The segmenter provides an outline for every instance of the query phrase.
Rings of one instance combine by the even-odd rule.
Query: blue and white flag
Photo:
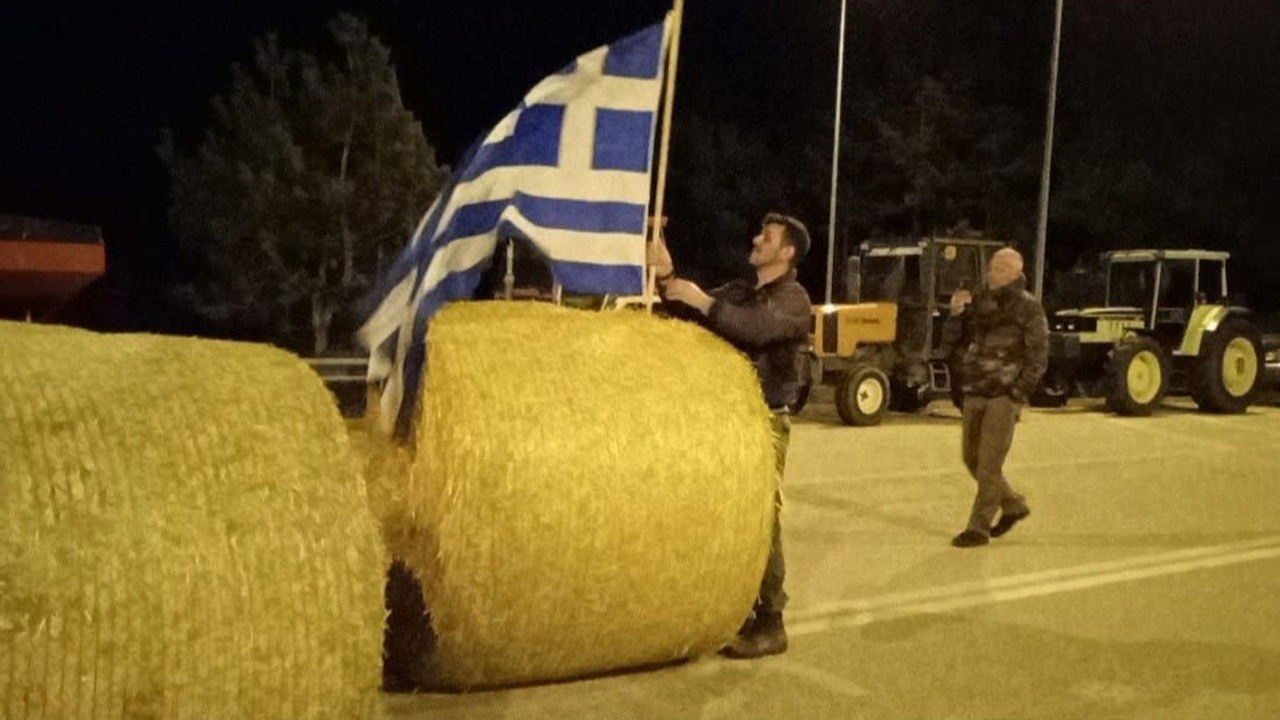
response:
[[[530,242],[546,256],[555,280],[569,292],[605,294],[641,294],[644,283],[645,247],[654,133],[670,19],[581,56],[559,72],[543,80],[465,156],[412,235],[410,243],[382,286],[390,289],[358,334],[370,352],[369,379],[383,384],[380,420],[383,431],[404,431],[422,373],[429,319],[447,301],[471,298],[501,239],[516,237]]]

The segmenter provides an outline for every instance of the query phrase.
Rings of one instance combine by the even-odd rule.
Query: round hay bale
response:
[[[427,685],[457,689],[551,680],[661,663],[716,650],[732,637],[753,605],[769,550],[777,476],[770,419],[753,367],[729,345],[697,326],[633,313],[591,313],[536,303],[461,303],[448,307],[432,321],[416,448],[408,476],[391,471],[371,480],[371,494],[387,493],[384,529],[393,554],[414,569],[421,582],[438,644],[422,679]]]
[[[342,421],[321,380],[293,355],[266,346],[142,335],[103,335],[63,328],[0,322],[0,718],[367,718],[382,714],[378,690],[386,558]]]

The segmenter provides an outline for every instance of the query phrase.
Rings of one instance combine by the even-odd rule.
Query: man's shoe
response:
[[[737,659],[749,659],[784,653],[788,647],[788,641],[782,619],[781,613],[763,613],[756,616],[753,622],[749,623],[733,642],[721,650],[721,654],[727,657]]]
[[[989,536],[975,530],[967,529],[956,536],[951,540],[951,544],[956,547],[961,548],[975,547],[985,545],[989,543]]]
[[[999,538],[1011,530],[1019,522],[1029,516],[1030,510],[1028,509],[1023,512],[1016,514],[1003,514],[1000,518],[992,527],[989,535],[993,538]]]

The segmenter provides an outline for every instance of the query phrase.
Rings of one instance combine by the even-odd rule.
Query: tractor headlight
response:
[[[1058,332],[1076,333],[1091,332],[1095,332],[1097,328],[1097,318],[1074,316],[1066,316],[1064,317],[1056,317],[1050,322],[1051,330]]]

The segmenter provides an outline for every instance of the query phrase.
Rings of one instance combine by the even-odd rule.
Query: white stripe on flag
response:
[[[502,214],[503,219],[509,221],[533,239],[532,243],[555,260],[606,265],[643,265],[646,257],[643,234],[587,232],[542,227],[529,220],[514,206],[510,206]]]
[[[424,297],[437,287],[443,279],[454,273],[468,269],[492,256],[496,242],[492,233],[479,236],[457,240],[438,250],[431,260],[422,284],[410,303],[405,309],[400,326],[393,371],[389,375],[381,397],[381,411],[379,415],[379,424],[381,431],[393,433],[404,393],[404,362],[412,339],[415,317]]]

